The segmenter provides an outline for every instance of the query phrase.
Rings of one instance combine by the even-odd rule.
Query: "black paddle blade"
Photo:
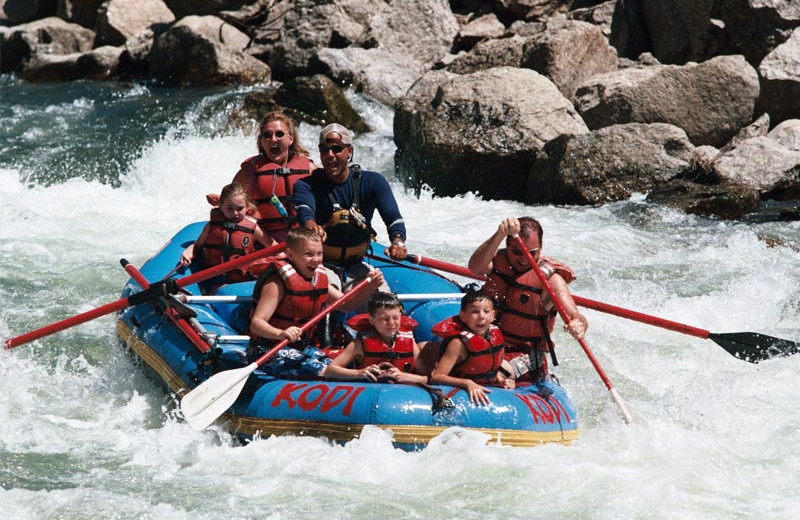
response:
[[[744,332],[737,333],[709,333],[708,338],[714,341],[735,357],[753,363],[777,357],[787,357],[800,352],[800,343],[773,337],[758,333]]]

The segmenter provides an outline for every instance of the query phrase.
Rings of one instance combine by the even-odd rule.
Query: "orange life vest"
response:
[[[501,248],[492,260],[493,268],[483,289],[496,299],[498,306],[497,315],[495,320],[508,344],[507,350],[513,352],[527,352],[532,347],[541,352],[548,352],[552,343],[548,334],[553,331],[557,309],[545,310],[543,303],[543,288],[533,269],[520,273],[514,270],[508,258],[508,252]],[[576,278],[569,267],[553,259],[541,258],[538,264],[548,280],[556,271],[569,283]]]
[[[311,162],[308,157],[296,155],[284,166],[271,162],[265,155],[257,155],[246,160],[241,164],[242,168],[249,168],[255,177],[255,182],[250,188],[250,195],[257,206],[260,216],[259,225],[266,231],[270,231],[291,228],[296,222],[296,213],[292,204],[293,187],[296,181],[309,175],[311,171]],[[285,216],[271,201],[273,195],[277,197],[285,211]]]
[[[251,253],[255,250],[255,244],[254,231],[257,225],[256,219],[246,215],[239,223],[230,222],[219,208],[213,208],[210,213],[209,226],[205,242],[202,247],[202,257],[205,265],[209,267],[218,265],[226,261]],[[229,271],[225,277],[232,282],[244,281],[250,279],[246,272],[246,268]]]
[[[449,342],[458,337],[466,346],[469,356],[465,361],[453,367],[450,375],[461,378],[471,379],[481,384],[492,384],[497,382],[496,374],[504,358],[503,336],[499,328],[491,324],[489,330],[482,336],[476,334],[467,329],[456,315],[437,324],[431,329],[434,334],[443,338],[441,350],[443,354]]]
[[[347,325],[358,332],[361,338],[364,352],[364,358],[355,368],[360,369],[375,364],[379,364],[388,361],[400,370],[406,372],[411,372],[414,365],[413,353],[415,344],[413,330],[418,324],[412,317],[402,316],[399,330],[392,344],[386,343],[369,321],[368,314],[359,314],[348,319]]]
[[[311,279],[307,279],[300,275],[288,261],[276,259],[260,276],[253,290],[254,308],[258,305],[261,291],[267,280],[276,274],[280,276],[285,286],[285,296],[278,304],[268,323],[276,328],[285,329],[291,326],[299,326],[305,323],[320,312],[327,299],[328,291],[328,277],[322,266],[316,269]],[[305,337],[311,336],[312,331],[306,331]]]

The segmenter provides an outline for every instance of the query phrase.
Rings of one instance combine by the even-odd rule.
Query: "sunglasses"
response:
[[[516,255],[519,256],[523,256],[524,254],[525,253],[517,248],[511,248],[511,252]],[[541,247],[538,248],[530,249],[529,252],[531,256],[534,256],[540,251]]]
[[[324,154],[332,150],[336,154],[340,153],[351,145],[334,144],[336,145],[319,145],[319,151]]]
[[[280,139],[284,137],[286,133],[280,130],[275,132],[267,131],[263,132],[261,137],[265,139],[270,139],[274,136],[273,135],[277,138],[275,139]]]

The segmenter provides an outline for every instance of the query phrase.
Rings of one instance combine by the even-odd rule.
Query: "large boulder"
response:
[[[124,50],[124,47],[108,46],[103,46],[94,49],[78,58],[77,63],[77,72],[78,76],[85,79],[100,80],[108,80],[116,76],[118,70],[120,57]]]
[[[9,28],[0,28],[0,72],[4,73],[22,70],[28,62],[33,61],[37,56],[52,55],[63,55],[88,52],[92,47],[95,36],[95,32],[76,24],[67,22],[59,18],[49,17]]]
[[[800,119],[793,119],[784,121],[773,128],[768,135],[786,149],[800,152]]]
[[[43,18],[57,15],[57,4],[58,0],[3,0],[0,4],[0,15],[5,15],[5,17],[11,25],[16,25]]]
[[[97,22],[98,14],[100,7],[106,0],[58,0],[58,5],[57,16],[69,22],[76,23],[85,27],[94,29]]]
[[[313,75],[315,76],[294,78],[283,83],[277,90],[274,97],[276,102],[282,106],[287,107],[297,114],[297,118],[323,126],[333,122],[341,124],[356,133],[368,132],[370,128],[350,103],[341,88],[329,78],[323,75]]]
[[[720,9],[720,16],[725,25],[726,32],[740,53],[744,55],[750,64],[757,66],[769,52],[786,40],[794,29],[800,25],[800,2],[794,1],[768,0],[725,0],[723,9]]]
[[[683,179],[678,179],[653,189],[647,196],[647,200],[668,205],[690,214],[727,219],[740,219],[760,209],[760,198],[757,190],[749,186],[729,183],[707,185]]]
[[[642,14],[652,47],[652,53],[661,63],[682,64],[692,61],[703,61],[715,55],[724,42],[721,31],[712,21],[712,11],[716,0],[649,0],[641,2]]]
[[[516,19],[529,20],[536,20],[548,17],[558,13],[567,13],[575,0],[491,0],[494,5],[502,14]]]
[[[221,10],[230,9],[237,9],[246,4],[253,3],[254,0],[164,0],[166,4],[178,19],[191,15],[212,15],[217,13]],[[259,0],[258,3],[267,3],[263,0]]]
[[[522,67],[525,45],[529,38],[520,36],[515,34],[510,37],[484,40],[476,44],[470,51],[461,53],[452,60],[446,67],[448,71],[460,74],[466,74],[496,67],[506,66],[515,67]]]
[[[343,48],[353,45],[360,46],[366,39],[368,28],[373,18],[380,12],[388,8],[383,0],[365,0],[358,2],[350,0],[333,0],[329,2],[319,2],[315,0],[295,0],[281,20],[280,36],[275,44],[260,51],[266,58],[276,78],[281,80],[297,76],[314,74],[323,70],[316,58],[319,51],[324,48]]]
[[[173,85],[224,85],[251,84],[270,81],[270,68],[265,64],[242,51],[250,40],[247,36],[215,16],[188,16],[179,21],[157,38],[148,56],[151,75],[162,84]]]
[[[27,81],[34,83],[37,82],[60,82],[71,81],[79,79],[77,63],[82,54],[81,53],[59,54],[54,54],[40,53],[26,63],[25,68],[20,72],[20,76]]]
[[[476,44],[481,41],[502,37],[505,31],[505,27],[498,19],[494,13],[487,13],[468,21],[460,26],[456,40],[460,49],[470,49]]]
[[[269,62],[278,79],[318,72],[328,73],[336,80],[347,81],[352,78],[370,77],[396,69],[388,63],[407,61],[409,69],[416,71],[427,70],[450,52],[458,31],[458,24],[446,0],[363,0],[359,2],[339,0],[329,3],[320,3],[307,0],[298,0],[284,19],[283,36],[269,54]],[[375,56],[380,58],[374,65],[383,72],[370,72],[373,63],[363,60],[365,53],[347,48],[379,49],[382,53]],[[385,59],[386,54],[394,54],[394,59]],[[334,50],[321,53],[324,48]]]
[[[120,46],[124,45],[127,39],[147,29],[151,29],[157,34],[162,32],[175,21],[175,17],[162,0],[108,0],[100,9],[97,21],[97,33],[95,45],[100,46],[105,45]]]
[[[319,51],[318,58],[325,66],[325,72],[343,84],[350,85],[369,94],[385,104],[392,105],[407,92],[410,87],[419,79],[428,68],[422,63],[412,58],[405,58],[399,54],[379,48],[364,49],[359,47],[350,47],[343,49],[323,49]]]
[[[592,77],[578,88],[573,99],[576,107],[590,129],[596,129],[617,124],[662,122],[682,127],[695,146],[706,144],[719,147],[729,140],[739,129],[749,124],[753,118],[755,104],[759,94],[759,82],[757,72],[740,56],[720,56],[699,64],[692,63],[683,66],[659,65],[640,68],[634,67]]]
[[[393,0],[388,8],[378,13],[372,18],[369,30],[366,36],[371,48],[367,49],[354,46],[341,49],[323,49],[318,54],[318,59],[327,66],[326,72],[335,79],[347,83],[352,83],[390,105],[400,98],[423,73],[433,67],[435,63],[449,53],[458,32],[458,24],[446,1],[442,0]]]
[[[617,51],[609,45],[600,27],[585,22],[568,20],[563,17],[556,17],[548,23],[547,30],[535,38],[529,39],[525,46],[523,65],[543,74],[556,84],[563,95],[570,99],[578,85],[593,76],[617,70]]]
[[[692,165],[693,148],[684,131],[676,126],[658,123],[650,124],[638,124],[634,123],[606,127],[592,132],[576,135],[562,135],[546,144],[531,170],[527,185],[527,201],[533,203],[579,204],[599,204],[628,199],[634,193],[644,193],[673,179],[687,174]]]
[[[768,113],[773,123],[800,117],[800,28],[793,30],[790,38],[767,55],[757,68],[761,79],[761,91],[756,110]]]
[[[417,188],[427,183],[439,195],[451,195],[475,191],[488,198],[524,200],[527,177],[536,154],[549,141],[562,134],[580,134],[588,131],[570,103],[547,78],[532,70],[507,67],[500,67],[463,75],[440,71],[428,72],[396,105],[394,132],[397,149],[395,165],[398,174]]]
[[[757,137],[740,142],[734,149],[720,154],[714,162],[715,171],[724,181],[746,185],[757,189],[764,198],[784,199],[786,193],[796,193],[800,184],[800,151],[787,148],[779,141],[769,136],[764,137]]]

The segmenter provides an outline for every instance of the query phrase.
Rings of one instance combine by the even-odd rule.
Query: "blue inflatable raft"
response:
[[[486,433],[492,441],[514,446],[530,446],[548,442],[571,443],[579,434],[576,412],[566,393],[558,384],[551,382],[525,386],[512,390],[492,388],[490,406],[473,406],[463,390],[446,386],[423,387],[414,385],[276,379],[256,371],[249,378],[245,387],[234,404],[220,419],[232,433],[245,440],[255,436],[286,435],[313,435],[343,443],[357,437],[365,425],[374,425],[391,431],[396,445],[404,449],[419,449],[448,428],[459,427]],[[229,296],[230,301],[210,303],[180,303],[176,297],[167,296],[137,304],[120,312],[117,327],[118,336],[158,382],[179,398],[217,372],[246,366],[244,338],[251,304],[233,296],[250,297],[253,281],[225,286],[218,294]],[[418,294],[421,299],[405,299],[405,311],[420,324],[415,332],[417,341],[432,340],[431,326],[458,312],[461,290],[457,284],[426,268],[394,262],[374,260],[394,292],[405,295]],[[204,223],[195,223],[184,228],[140,268],[141,273],[148,281],[159,281],[172,272],[184,248],[195,240]],[[125,285],[122,296],[126,298],[143,289],[131,278]],[[182,291],[197,295],[201,294],[198,285],[188,285]],[[452,293],[454,297],[430,299],[424,294]]]

